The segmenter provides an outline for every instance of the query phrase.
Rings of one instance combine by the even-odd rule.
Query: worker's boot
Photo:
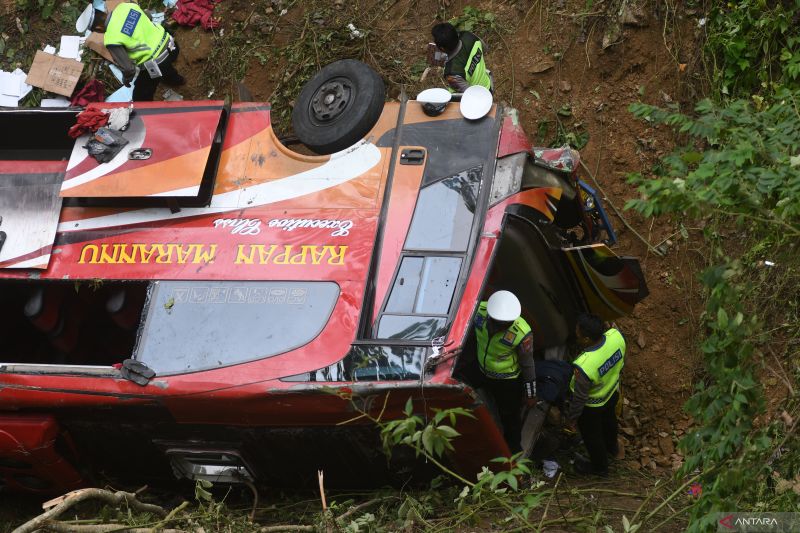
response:
[[[181,75],[176,73],[175,75],[163,78],[163,82],[167,85],[175,87],[184,85],[186,82],[185,78]]]
[[[576,459],[574,463],[574,468],[577,473],[584,476],[593,475],[601,477],[608,477],[608,469],[600,470],[596,470],[592,465],[590,461],[586,460]]]

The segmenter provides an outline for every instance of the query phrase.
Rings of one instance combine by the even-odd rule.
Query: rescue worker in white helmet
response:
[[[505,438],[512,453],[521,452],[521,409],[525,396],[531,404],[535,401],[535,374],[533,356],[532,330],[528,323],[521,317],[521,304],[515,295],[509,291],[501,290],[492,294],[488,300],[480,303],[474,321],[477,344],[477,357],[482,376],[481,386],[491,394],[497,406],[500,418],[503,425]]]

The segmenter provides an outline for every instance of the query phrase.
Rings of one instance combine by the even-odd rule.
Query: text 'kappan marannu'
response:
[[[121,243],[117,244],[87,244],[81,248],[79,264],[205,264],[214,262],[217,257],[218,244],[166,244]],[[250,264],[303,265],[307,264],[316,265],[324,264],[333,265],[344,265],[345,258],[348,246],[336,245],[289,245],[239,244],[236,249],[235,264],[245,265]]]

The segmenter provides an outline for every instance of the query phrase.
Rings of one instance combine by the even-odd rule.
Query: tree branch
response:
[[[113,492],[107,490],[94,488],[88,488],[72,492],[62,497],[64,499],[50,510],[38,516],[15,529],[12,533],[31,533],[41,528],[46,524],[49,529],[54,525],[47,522],[50,522],[78,503],[91,499],[98,499],[110,505],[119,505],[124,502],[136,511],[151,513],[163,518],[168,514],[161,506],[140,502],[134,493],[121,491]],[[95,529],[91,531],[101,531]]]

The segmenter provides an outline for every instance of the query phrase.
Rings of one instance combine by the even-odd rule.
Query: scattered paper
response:
[[[25,82],[27,74],[18,68],[11,72],[5,72],[0,69],[0,106],[7,107],[17,107],[20,99],[24,98],[33,88]]]
[[[15,74],[8,72],[0,71],[0,94],[7,96],[12,96],[20,99],[22,88],[22,81]]]
[[[80,60],[80,56],[79,52],[80,46],[80,36],[61,36],[61,42],[58,54],[59,57]]]
[[[59,97],[55,98],[50,98],[42,99],[40,106],[44,108],[46,107],[50,108],[59,107],[69,107],[70,102],[67,98],[63,97]]]
[[[0,107],[18,107],[18,98],[13,96],[1,95],[0,93]]]
[[[165,7],[169,9],[174,8],[177,4],[177,0],[163,0],[163,3]]]
[[[23,98],[29,94],[32,90],[32,86],[25,83],[25,81],[27,74],[19,68],[17,68],[12,73],[20,79],[21,91],[20,98]]]
[[[164,22],[165,18],[165,13],[163,12],[159,12],[157,13],[152,13],[151,18],[153,24],[160,25]]]
[[[54,46],[50,45],[46,45],[44,49],[44,52],[49,54],[54,55],[56,54],[56,49]]]

